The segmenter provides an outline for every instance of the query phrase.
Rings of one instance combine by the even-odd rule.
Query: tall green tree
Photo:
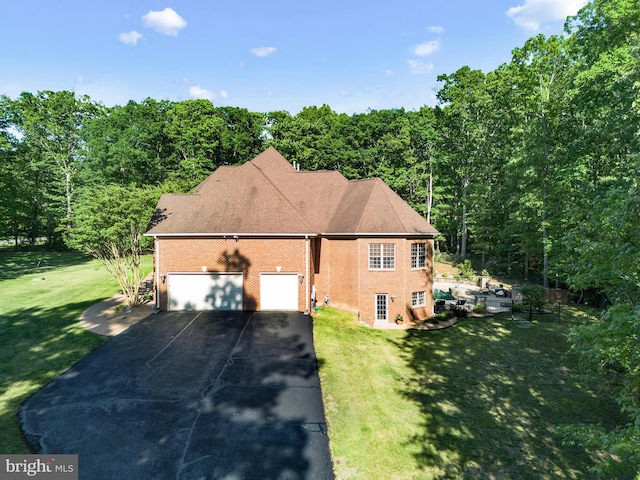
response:
[[[517,92],[516,98],[518,110],[521,116],[519,132],[521,136],[519,152],[519,170],[525,189],[521,211],[526,213],[522,216],[530,225],[536,225],[540,248],[523,243],[527,254],[537,253],[541,254],[544,287],[549,288],[550,257],[556,235],[552,232],[553,226],[559,224],[559,219],[550,219],[551,212],[561,212],[563,203],[560,181],[566,178],[561,175],[562,170],[559,165],[563,157],[560,119],[564,112],[564,99],[568,67],[562,37],[554,36],[546,38],[541,34],[528,40],[523,47],[514,50],[511,68]]]
[[[178,168],[173,156],[175,147],[165,130],[169,119],[169,113],[172,103],[166,100],[158,101],[148,98],[141,102],[129,101],[126,105],[103,109],[100,115],[92,120],[87,127],[87,144],[88,152],[81,169],[81,176],[84,184],[103,184],[114,183],[122,185],[157,185],[168,179]]]
[[[244,108],[232,107],[216,107],[215,112],[218,117],[222,119],[222,127],[216,154],[216,165],[235,165],[243,163],[253,158],[263,151],[267,133],[267,114],[251,112]]]
[[[15,102],[14,115],[11,120],[13,128],[21,135],[20,141],[27,144],[31,151],[38,154],[32,156],[32,160],[38,162],[38,168],[45,170],[53,179],[47,185],[50,201],[61,205],[60,220],[68,226],[71,221],[74,190],[80,165],[86,155],[85,130],[87,123],[99,114],[99,107],[86,96],[77,97],[75,93],[67,91],[41,91],[34,95],[24,91]]]
[[[208,100],[200,100],[187,100],[174,103],[168,111],[168,122],[166,130],[177,157],[176,162],[180,167],[176,173],[178,177],[188,180],[196,184],[201,181],[217,167],[216,158],[216,150],[219,146],[224,120],[216,115],[215,106]]]
[[[593,194],[589,208],[574,206],[575,224],[564,240],[571,256],[568,281],[576,290],[591,288],[604,293],[612,304],[604,313],[599,322],[574,328],[570,337],[572,349],[576,352],[589,375],[605,380],[606,384],[613,392],[623,413],[628,416],[628,422],[611,430],[591,425],[573,425],[565,428],[567,442],[580,444],[593,451],[607,452],[597,470],[603,478],[640,478],[640,238],[638,234],[640,227],[640,185],[637,179],[626,181],[612,180],[604,193]]]
[[[472,70],[466,65],[452,74],[438,76],[438,80],[443,83],[437,95],[442,108],[438,110],[444,147],[448,150],[448,166],[450,174],[456,183],[458,203],[455,214],[459,221],[454,234],[460,239],[457,247],[461,260],[465,260],[468,252],[469,230],[469,215],[473,205],[469,190],[477,180],[484,166],[488,164],[487,147],[488,137],[492,134],[490,121],[491,105],[491,98],[487,89],[486,76],[479,70]]]

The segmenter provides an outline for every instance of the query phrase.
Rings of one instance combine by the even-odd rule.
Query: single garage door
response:
[[[298,273],[261,273],[260,278],[260,310],[289,310],[298,311]]]
[[[243,273],[168,273],[168,297],[170,310],[243,310]]]

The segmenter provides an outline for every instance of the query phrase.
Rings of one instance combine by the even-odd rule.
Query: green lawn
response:
[[[532,323],[513,321],[508,317],[488,319],[465,319],[452,328],[440,331],[381,331],[359,326],[354,316],[327,308],[316,316],[314,332],[332,451],[338,479],[574,479],[591,478],[595,458],[579,447],[565,447],[554,429],[559,425],[584,422],[605,423],[617,420],[619,409],[613,400],[587,384],[577,370],[575,357],[568,355],[567,333],[573,320],[584,321],[589,317],[582,312],[565,307],[559,319],[550,314]]]
[[[105,342],[105,338],[85,331],[78,322],[81,313],[89,306],[111,296],[119,290],[117,282],[95,260],[79,254],[39,252],[19,253],[0,251],[0,453],[29,453],[22,436],[17,416],[20,406],[31,394],[69,368]],[[151,271],[151,257],[144,258],[143,271]]]
[[[586,313],[566,308],[531,324],[502,318],[465,320],[448,330],[428,332],[381,331],[359,326],[354,316],[327,308],[316,316],[314,332],[334,462],[339,479],[449,479],[472,478],[503,479],[589,478],[594,458],[578,447],[565,447],[554,429],[558,425],[583,422],[605,423],[617,420],[618,407],[612,399],[593,390],[577,372],[575,358],[567,354],[566,335],[572,321],[589,321]],[[77,321],[83,309],[117,292],[117,283],[94,261],[82,255],[66,253],[0,253],[0,453],[28,453],[16,416],[21,404],[34,392],[101,345],[106,339],[85,331]],[[146,256],[143,271],[151,270],[151,258]]]

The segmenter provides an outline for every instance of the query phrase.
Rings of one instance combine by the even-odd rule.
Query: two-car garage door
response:
[[[243,310],[243,273],[231,273],[227,274],[215,273],[169,273],[168,280],[169,310]]]
[[[243,310],[243,273],[197,273],[168,273],[168,297],[170,310]],[[298,273],[260,273],[260,310],[298,310]]]

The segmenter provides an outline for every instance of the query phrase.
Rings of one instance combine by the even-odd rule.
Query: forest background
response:
[[[0,239],[16,246],[44,240],[49,248],[65,248],[66,233],[74,227],[74,213],[95,197],[108,196],[109,203],[117,204],[127,196],[113,197],[113,192],[135,192],[132,198],[147,198],[145,205],[153,205],[161,193],[188,192],[220,165],[240,165],[272,145],[303,170],[336,169],[350,179],[380,177],[443,234],[437,240],[437,250],[454,254],[461,261],[473,253],[480,267],[495,275],[520,271],[527,277],[535,272],[545,288],[558,282],[575,290],[591,289],[604,295],[609,305],[598,324],[575,329],[570,341],[593,372],[607,377],[630,421],[612,433],[591,426],[577,428],[566,438],[594,448],[605,448],[615,458],[640,465],[640,263],[640,35],[640,7],[637,0],[595,0],[567,20],[564,36],[535,36],[513,51],[512,60],[487,73],[465,67],[439,77],[438,105],[417,110],[371,110],[357,115],[337,114],[328,106],[309,106],[293,116],[287,111],[252,112],[242,108],[216,107],[208,100],[169,101],[149,99],[111,108],[69,91],[24,92],[16,99],[0,96]]]

